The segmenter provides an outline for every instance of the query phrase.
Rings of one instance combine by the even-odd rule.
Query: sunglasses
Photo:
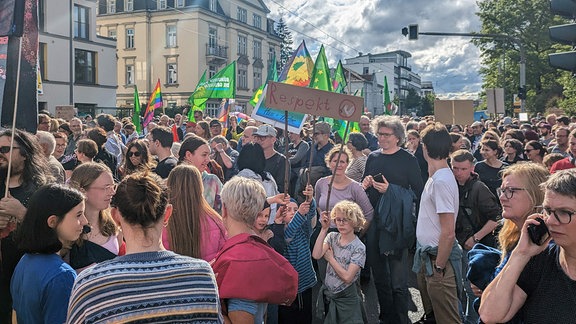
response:
[[[140,157],[141,155],[141,153],[137,151],[137,152],[128,151],[130,152],[126,152],[128,153],[126,154],[128,158],[133,157],[131,156]]]
[[[0,153],[5,154],[10,152],[10,146],[0,146]],[[14,146],[13,149],[18,149],[21,147],[18,147]]]

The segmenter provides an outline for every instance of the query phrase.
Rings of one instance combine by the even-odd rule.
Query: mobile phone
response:
[[[380,173],[377,174],[373,176],[374,181],[381,183],[385,182],[384,181],[383,175]]]
[[[529,224],[527,228],[529,236],[531,240],[534,244],[541,245],[548,239],[549,235],[550,235],[547,227],[543,219],[541,218],[536,218],[536,220],[540,223],[537,225],[533,224]]]

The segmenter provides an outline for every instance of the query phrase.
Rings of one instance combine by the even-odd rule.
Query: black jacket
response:
[[[488,220],[496,221],[500,218],[501,210],[498,200],[490,190],[483,182],[479,180],[478,174],[472,173],[470,179],[463,185],[458,185],[459,189],[460,205],[456,225],[456,237],[459,243],[463,246],[467,239],[473,236],[476,232],[482,228]],[[494,247],[495,243],[494,236],[490,234],[481,240],[482,243]]]

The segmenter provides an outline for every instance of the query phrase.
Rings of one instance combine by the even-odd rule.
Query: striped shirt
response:
[[[222,323],[217,286],[214,274],[208,263],[202,260],[181,256],[169,251],[159,251],[130,254],[101,263],[80,273],[75,281],[69,303],[67,323],[117,323],[121,322],[142,323]]]
[[[284,233],[287,244],[284,255],[298,273],[298,294],[309,288],[313,287],[316,283],[317,279],[313,268],[310,247],[310,237],[312,232],[311,221],[316,215],[316,201],[312,198],[309,211],[306,215],[301,215],[298,211],[294,216],[286,228]]]

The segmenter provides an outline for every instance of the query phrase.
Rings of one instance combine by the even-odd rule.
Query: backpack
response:
[[[262,303],[281,305],[291,305],[296,298],[298,286],[298,274],[290,263],[263,240],[259,237],[244,232],[229,239],[218,254],[212,264],[219,290],[220,299],[240,298]]]

